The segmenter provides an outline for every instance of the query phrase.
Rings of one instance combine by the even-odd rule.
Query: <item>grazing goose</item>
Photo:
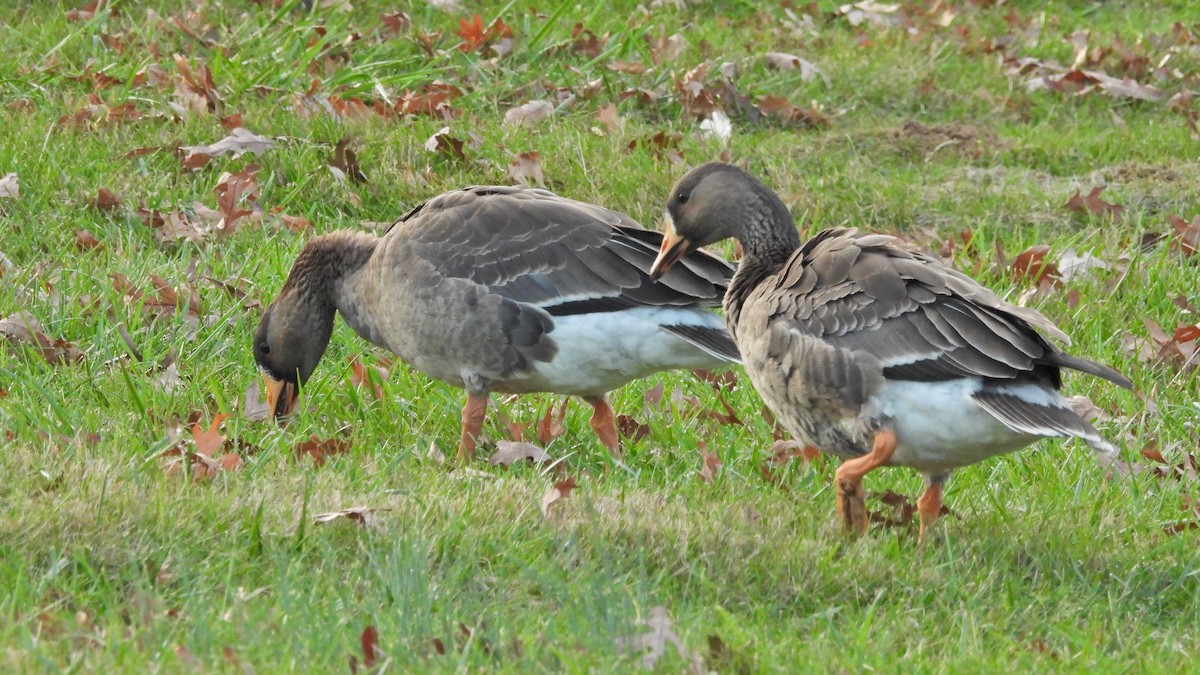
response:
[[[666,369],[719,367],[737,362],[738,354],[720,316],[708,310],[718,306],[734,267],[709,254],[690,255],[658,284],[648,274],[662,238],[625,215],[543,190],[501,186],[467,188],[449,192],[416,207],[382,235],[343,231],[317,237],[303,248],[276,300],[266,310],[254,337],[253,354],[264,375],[269,404],[277,418],[293,410],[299,387],[311,376],[330,340],[336,311],[362,338],[387,349],[425,374],[466,389],[458,460],[471,459],[479,439],[490,392],[552,392],[581,396],[594,407],[591,425],[608,451],[618,457],[619,441],[613,413],[605,393],[628,382]]]
[[[667,203],[666,232],[651,276],[668,274],[675,263],[697,248],[731,237],[740,240],[744,253],[724,300],[726,318],[754,387],[785,426],[797,437],[844,460],[835,475],[838,510],[845,528],[864,532],[868,521],[861,488],[862,476],[880,466],[907,466],[924,474],[928,486],[918,502],[921,539],[940,513],[942,486],[954,469],[1027,446],[1040,437],[1077,437],[1110,462],[1117,451],[1059,395],[1062,368],[1084,371],[1128,388],[1130,381],[1109,367],[1063,353],[1041,333],[1068,343],[1068,337],[1038,312],[1005,302],[972,279],[908,247],[895,237],[840,228],[824,230],[803,244],[786,206],[766,185],[735,166],[713,163],[692,170],[675,185]]]

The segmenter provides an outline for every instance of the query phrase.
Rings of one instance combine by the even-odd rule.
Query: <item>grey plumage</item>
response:
[[[931,488],[923,517],[935,518],[941,485],[949,471],[997,453],[1019,449],[1041,436],[1079,437],[1108,459],[1114,450],[1093,427],[1076,414],[1058,392],[1062,384],[1061,368],[1079,370],[1131,388],[1131,381],[1107,366],[1065,353],[1046,336],[1068,343],[1066,335],[1038,312],[1006,302],[975,281],[893,237],[842,228],[825,229],[802,243],[790,215],[777,196],[758,180],[732,165],[710,164],[693,170],[676,184],[668,201],[668,239],[653,272],[670,271],[673,256],[733,236],[740,241],[745,252],[724,300],[727,320],[753,385],[782,423],[796,436],[823,451],[848,459],[878,453],[885,464],[916,467],[927,475]],[[844,472],[850,489],[861,476],[855,467]],[[838,492],[852,506],[853,494]],[[879,435],[883,430],[896,435],[890,440]],[[866,527],[861,512],[853,518]]]
[[[665,283],[656,283],[647,275],[662,235],[648,231],[624,214],[538,190],[507,186],[482,186],[448,192],[414,208],[379,237],[345,231],[316,238],[305,247],[278,297],[266,313],[255,337],[255,360],[276,380],[303,383],[313,371],[327,344],[335,310],[364,338],[390,350],[425,374],[467,389],[471,396],[485,398],[490,390],[517,393],[544,391],[581,395],[601,407],[605,392],[636,378],[670,368],[716,368],[736,361],[736,346],[711,310],[717,308],[735,268],[715,256],[699,253],[687,257]],[[477,403],[470,416],[473,424],[483,419]],[[615,451],[615,433],[605,442]]]

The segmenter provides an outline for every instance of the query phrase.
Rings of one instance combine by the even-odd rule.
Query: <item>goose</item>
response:
[[[509,186],[477,186],[450,191],[415,207],[381,235],[343,230],[316,237],[305,244],[276,299],[264,311],[254,337],[253,354],[262,373],[269,406],[278,419],[295,409],[299,388],[309,380],[328,345],[338,312],[359,337],[388,350],[424,374],[466,390],[457,461],[470,460],[480,440],[490,393],[553,392],[581,397],[593,406],[591,425],[606,450],[619,458],[619,436],[606,393],[632,380],[670,369],[711,369],[738,363],[738,353],[716,309],[735,268],[726,261],[705,253],[688,255],[657,284],[648,274],[662,235],[643,228],[627,215],[537,189]]]
[[[1087,443],[1107,466],[1118,451],[1061,396],[1062,369],[1082,371],[1130,389],[1133,383],[1110,367],[1064,353],[1045,336],[1070,344],[1066,335],[1040,313],[1005,301],[969,277],[914,249],[895,237],[843,228],[825,229],[803,243],[783,201],[758,179],[732,164],[711,163],[693,169],[677,182],[668,197],[662,245],[650,275],[662,278],[695,249],[732,237],[739,241],[744,252],[723,302],[727,322],[754,388],[785,427],[798,438],[843,460],[835,474],[837,508],[844,530],[866,532],[868,520],[861,484],[864,475],[881,466],[911,467],[925,476],[926,488],[917,503],[922,541],[942,509],[942,488],[953,470],[1030,445],[1041,437],[1075,437]]]

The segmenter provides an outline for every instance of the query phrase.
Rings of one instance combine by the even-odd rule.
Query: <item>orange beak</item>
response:
[[[277,419],[291,413],[296,405],[298,398],[295,385],[283,380],[276,380],[267,374],[262,373],[263,389],[266,393],[267,402],[273,416]]]
[[[664,223],[664,235],[659,253],[649,272],[651,278],[658,281],[673,265],[691,251],[692,244],[689,240],[679,235],[675,230],[673,221],[668,216]]]

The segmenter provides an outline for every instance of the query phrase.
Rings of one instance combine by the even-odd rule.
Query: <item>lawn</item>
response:
[[[1186,671],[1200,648],[1199,452],[1200,159],[1200,7],[1190,2],[961,2],[868,4],[653,1],[601,3],[340,0],[189,2],[15,2],[0,36],[0,540],[0,669],[25,671],[417,672],[773,672]],[[919,546],[910,508],[922,481],[906,469],[882,469],[865,480],[880,521],[860,540],[843,538],[834,521],[831,460],[783,452],[744,374],[731,384],[673,372],[629,385],[611,397],[628,428],[624,466],[612,466],[587,425],[588,405],[569,403],[560,436],[537,439],[538,421],[561,410],[556,396],[496,397],[481,457],[450,472],[463,393],[390,361],[341,324],[295,415],[282,425],[263,418],[250,342],[255,325],[308,238],[337,229],[380,229],[430,196],[464,185],[534,181],[568,197],[603,204],[656,228],[670,185],[690,167],[717,158],[742,164],[778,191],[806,232],[840,224],[897,234],[942,256],[1012,301],[1038,308],[1072,336],[1074,353],[1112,365],[1135,381],[1136,393],[1079,374],[1067,377],[1066,393],[1091,398],[1101,431],[1122,448],[1122,471],[1103,471],[1085,445],[1053,441],[955,473],[945,497],[952,514]],[[491,465],[494,442],[514,439],[520,424],[554,461]]]

